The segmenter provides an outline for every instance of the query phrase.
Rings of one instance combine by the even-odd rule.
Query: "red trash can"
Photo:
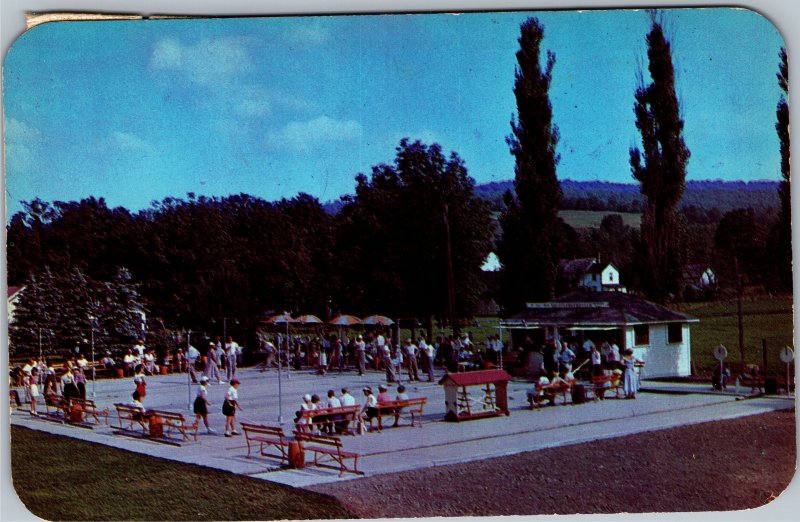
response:
[[[301,469],[305,467],[305,456],[304,449],[301,443],[296,441],[289,444],[289,467],[294,468]]]

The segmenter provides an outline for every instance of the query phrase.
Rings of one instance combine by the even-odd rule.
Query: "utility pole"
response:
[[[448,305],[449,317],[451,324],[451,328],[454,336],[458,336],[460,332],[456,317],[455,304],[454,278],[453,269],[452,256],[451,237],[449,221],[449,209],[447,204],[444,205],[444,220],[446,235],[447,280],[448,288]]]

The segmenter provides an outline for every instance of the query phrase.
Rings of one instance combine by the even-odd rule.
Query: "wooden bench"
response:
[[[251,453],[251,444],[259,443],[259,451],[262,456],[268,456],[278,458],[282,461],[290,462],[288,452],[290,442],[285,436],[281,427],[273,427],[261,425],[245,423],[240,423],[244,432],[248,450],[248,458]],[[278,455],[264,452],[265,446],[270,446],[275,448],[281,453]]]
[[[328,467],[339,470],[339,478],[346,472],[363,475],[363,472],[357,470],[357,465],[359,454],[354,452],[348,452],[343,450],[340,437],[313,434],[301,431],[295,431],[295,437],[303,451],[314,452],[314,465],[318,467]],[[327,456],[335,465],[325,465],[319,461],[319,455]],[[354,462],[352,468],[349,468],[345,462],[351,458]]]
[[[296,427],[298,431],[310,432],[314,427],[324,428],[329,434],[340,433],[355,434],[360,410],[359,406],[356,405],[352,406],[347,406],[327,408],[321,408],[314,410],[303,410],[301,418],[297,422]]]
[[[149,416],[138,407],[120,403],[116,403],[115,406],[117,413],[119,426],[113,426],[112,428],[123,430],[134,431],[134,423],[138,424],[141,427],[143,434],[147,435],[149,426]],[[123,426],[123,421],[128,421],[128,426]]]
[[[427,397],[421,397],[402,400],[389,401],[377,404],[377,409],[378,431],[383,430],[382,419],[385,415],[395,417],[397,426],[400,417],[404,414],[410,414],[412,427],[417,425],[422,429],[422,416],[424,407],[427,401]]]
[[[69,417],[70,411],[70,407],[69,400],[65,399],[61,395],[55,396],[51,395],[49,396],[45,396],[45,407],[48,415],[63,415],[65,419]]]
[[[69,401],[70,421],[73,422],[80,417],[79,423],[89,416],[93,417],[97,424],[101,423],[99,416],[106,418],[105,424],[107,424],[107,419],[109,414],[108,407],[103,410],[98,410],[95,401],[86,399],[72,398]]]
[[[181,413],[153,409],[147,411],[146,415],[149,419],[150,427],[150,438],[159,438],[154,424],[162,423],[162,437],[165,430],[167,435],[170,435],[173,429],[177,430],[182,436],[182,441],[187,441],[191,440],[188,435],[192,433],[195,443],[197,440],[197,433],[199,424],[197,418],[193,424],[188,424],[183,414]]]
[[[737,393],[740,386],[743,388],[751,387],[751,394],[764,392],[765,380],[763,376],[749,376],[739,375],[734,381],[734,387]],[[730,388],[730,383],[728,383],[726,387]]]
[[[541,406],[542,399],[546,399],[555,406],[558,395],[562,397],[562,404],[572,404],[572,388],[576,381],[573,381],[558,380],[545,385],[539,384],[536,385],[537,396],[538,400],[535,401],[537,408]]]
[[[595,399],[604,399],[606,392],[614,390],[615,398],[620,398],[622,393],[623,385],[622,374],[614,374],[612,375],[596,375],[592,377],[592,381]]]

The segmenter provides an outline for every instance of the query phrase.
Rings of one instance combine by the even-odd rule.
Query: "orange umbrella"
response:
[[[316,316],[308,314],[310,315],[303,315],[298,317],[293,320],[293,322],[304,324],[321,324],[324,322]]]
[[[367,325],[386,326],[390,326],[394,324],[394,321],[387,317],[379,315],[372,315],[362,320],[361,324]]]
[[[353,326],[361,323],[361,319],[357,317],[350,315],[340,315],[328,322],[332,325],[343,326]]]

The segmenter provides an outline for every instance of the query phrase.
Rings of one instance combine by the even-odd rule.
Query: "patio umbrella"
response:
[[[327,323],[329,324],[339,326],[339,338],[342,339],[343,335],[342,328],[352,326],[359,325],[362,320],[357,317],[350,315],[339,315]]]
[[[321,324],[324,322],[315,315],[301,315],[292,321],[300,324]]]
[[[350,315],[338,315],[328,323],[332,325],[343,326],[352,326],[360,324],[362,321],[357,317]]]
[[[390,326],[394,324],[394,321],[387,317],[379,315],[372,315],[362,320],[361,324],[367,325],[382,326]]]

